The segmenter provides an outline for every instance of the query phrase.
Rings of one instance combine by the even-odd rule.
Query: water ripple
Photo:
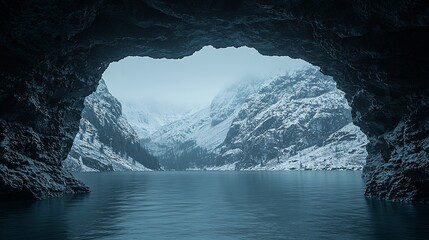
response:
[[[76,175],[91,187],[91,194],[33,202],[2,202],[0,206],[0,239],[175,239],[323,239],[424,239],[429,233],[429,205],[411,205],[368,200],[363,197],[363,184],[359,172],[279,172],[165,172],[121,173],[84,173]]]

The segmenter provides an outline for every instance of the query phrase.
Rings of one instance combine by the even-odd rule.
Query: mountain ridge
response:
[[[103,79],[101,79],[96,91],[90,95],[85,100],[85,106],[82,112],[80,122],[79,131],[74,140],[73,145],[67,158],[63,163],[63,167],[72,171],[135,171],[156,170],[160,169],[158,160],[140,145],[138,137],[135,131],[130,125],[122,114],[122,105],[116,98],[111,95]]]
[[[243,81],[219,93],[213,100],[210,106],[206,108],[199,113],[186,117],[162,127],[143,142],[153,154],[159,157],[161,162],[173,168],[176,163],[179,169],[233,169],[237,170],[254,169],[301,169],[283,163],[289,158],[293,159],[301,153],[303,158],[310,155],[325,154],[332,157],[327,159],[320,155],[320,159],[324,159],[325,163],[319,163],[317,166],[301,161],[311,169],[346,169],[353,170],[362,169],[367,154],[365,149],[366,137],[352,122],[350,108],[341,91],[337,89],[335,83],[332,78],[324,75],[315,67],[309,67],[304,70],[271,79],[254,81]],[[341,149],[341,146],[335,146],[335,141],[351,148],[353,153],[348,153],[345,149],[336,152],[338,157],[337,161],[327,152],[323,153],[323,149],[331,151]],[[222,127],[222,131],[215,131],[218,125]],[[357,160],[345,161],[349,157]],[[206,139],[204,143],[201,139]]]

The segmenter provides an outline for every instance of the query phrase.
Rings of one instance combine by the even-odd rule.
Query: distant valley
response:
[[[204,169],[209,170],[283,170],[287,169],[318,170],[361,170],[367,154],[365,148],[367,141],[363,133],[353,124],[350,109],[342,92],[338,90],[332,78],[324,75],[314,66],[298,72],[270,79],[243,80],[219,93],[209,105],[197,111],[189,111],[169,123],[150,125],[151,118],[160,118],[149,113],[131,108],[125,109],[125,114],[134,128],[147,128],[139,131],[141,142],[150,152],[159,158],[161,164],[165,169],[180,170]]]

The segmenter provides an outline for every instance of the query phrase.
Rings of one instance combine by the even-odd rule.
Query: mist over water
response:
[[[3,203],[0,207],[0,239],[187,239],[362,239],[424,239],[429,233],[429,206],[401,204],[367,199],[363,197],[363,182],[360,171],[331,172],[317,171],[234,172],[154,172],[80,173],[75,175],[91,187],[91,193],[87,195],[73,196],[36,202],[15,202]]]

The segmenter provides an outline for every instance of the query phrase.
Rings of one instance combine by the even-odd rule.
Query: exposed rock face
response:
[[[256,93],[249,97],[239,110],[232,123],[225,140],[220,147],[221,163],[235,163],[237,169],[252,168],[259,164],[263,170],[267,164],[273,169],[357,169],[361,167],[367,154],[364,148],[366,139],[360,131],[353,126],[349,107],[342,92],[337,89],[331,78],[320,73],[317,68],[311,67],[304,70],[276,78],[265,85]]]
[[[267,55],[284,55],[305,60],[320,67],[325,74],[333,76],[340,89],[344,91],[352,109],[354,122],[369,138],[367,166],[364,174],[367,180],[366,195],[384,199],[422,201],[429,201],[429,123],[429,90],[427,78],[429,71],[429,7],[426,0],[397,1],[356,1],[352,0],[306,1],[266,1],[262,3],[251,1],[171,1],[163,0],[47,1],[3,1],[0,5],[0,84],[1,115],[0,120],[0,192],[2,197],[30,195],[40,198],[87,190],[59,167],[70,149],[77,131],[84,98],[92,92],[108,64],[129,55],[176,58],[191,54],[205,45],[220,47],[247,45]]]
[[[103,79],[101,79],[96,91],[90,95],[85,100],[85,106],[82,112],[80,123],[79,131],[74,140],[73,146],[67,158],[63,163],[63,167],[71,171],[142,171],[151,169],[156,170],[160,169],[158,159],[148,153],[140,144],[137,134],[127,121],[122,114],[122,107],[120,102],[110,94]]]
[[[367,142],[364,134],[352,123],[351,112],[343,93],[337,89],[333,78],[323,75],[316,67],[307,67],[303,70],[270,79],[252,80],[244,80],[219,93],[213,100],[209,107],[162,127],[145,141],[146,147],[159,157],[164,167],[179,170],[185,169],[246,170],[286,170],[290,169],[313,170],[353,170],[362,169],[367,155],[365,147]]]

